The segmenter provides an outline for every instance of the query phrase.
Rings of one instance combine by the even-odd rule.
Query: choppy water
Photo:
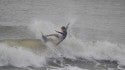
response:
[[[124,21],[125,15],[125,4],[124,0],[76,0],[78,1],[72,0],[18,0],[0,0],[0,70],[125,70],[125,31],[124,33],[125,27]],[[59,30],[59,28],[63,25],[67,25],[65,24],[69,22],[71,23],[68,30],[68,35],[66,39],[58,46],[54,46],[53,44],[49,43],[46,44],[42,41],[41,36],[41,31],[45,34],[55,33],[54,29],[55,30]]]
[[[47,34],[54,30],[55,25],[51,23],[39,21],[35,21],[35,23],[31,25],[26,28],[27,30],[31,31],[31,33],[35,35],[34,39],[20,39],[4,39],[0,41],[0,58],[0,63],[1,69],[6,70],[6,69],[25,70],[67,70],[115,70],[124,69],[125,61],[124,57],[125,51],[124,53],[125,47],[124,49],[124,44],[118,43],[113,43],[109,41],[98,41],[100,40],[85,41],[74,36],[72,32],[72,28],[68,28],[71,30],[68,30],[69,33],[67,37],[59,46],[55,46],[50,43],[46,43],[46,44],[42,41],[40,32]],[[9,27],[6,27],[3,29],[7,28]],[[22,31],[23,33],[23,30]]]
[[[74,46],[76,44],[69,44],[73,46],[58,46],[59,47],[51,46],[45,46],[40,40],[30,39],[25,40],[23,39],[20,39],[16,40],[7,40],[1,41],[0,46],[1,46],[0,53],[1,58],[0,59],[0,69],[3,70],[40,70],[61,70],[111,70],[119,70],[119,67],[124,69],[124,59],[120,59],[123,58],[124,58],[124,51],[119,51],[123,49],[118,50],[118,46],[111,44],[107,46],[105,46],[106,48],[100,49],[101,48],[100,45],[98,44],[102,44],[103,45],[108,43],[106,42],[99,42],[97,43],[99,46],[97,46],[91,43],[85,46]],[[110,51],[108,50],[106,49],[110,49]],[[114,47],[116,48],[111,48]]]

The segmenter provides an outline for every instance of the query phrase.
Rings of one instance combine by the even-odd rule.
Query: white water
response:
[[[57,57],[57,59],[61,55],[68,58],[72,59],[76,59],[76,57],[80,57],[85,58],[91,60],[95,59],[98,60],[109,60],[113,61],[114,60],[119,62],[117,63],[121,65],[125,65],[125,45],[119,44],[118,41],[124,43],[125,43],[125,30],[124,32],[125,28],[124,22],[125,14],[124,0],[72,0],[61,0],[63,1],[57,0],[53,0],[55,1],[49,0],[10,0],[12,1],[6,0],[1,0],[0,9],[1,13],[0,14],[1,18],[0,25],[11,26],[30,25],[29,28],[36,36],[37,39],[41,39],[41,33],[39,32],[43,32],[44,34],[48,34],[55,33],[54,30],[59,30],[60,25],[66,25],[61,23],[64,23],[69,21],[71,22],[70,27],[68,31],[68,35],[66,39],[57,47],[56,48],[50,44],[47,44],[47,48],[46,52],[39,53],[41,54],[41,55],[33,53],[32,51],[28,50],[25,48],[20,48],[19,46],[11,47],[8,45],[4,43],[0,44],[0,66],[7,66],[9,65],[17,67],[26,67],[30,66],[35,67],[39,67],[44,66],[45,63],[46,65],[46,58]],[[0,34],[0,38],[4,39],[6,39],[2,37],[11,38],[21,38],[21,37],[25,38],[26,32],[22,33],[24,32],[16,29],[8,31],[11,28],[3,30]],[[74,69],[79,70],[79,68],[70,66],[68,67],[54,69],[57,70],[64,70],[69,69],[67,70],[72,70]],[[26,38],[31,38],[32,38],[32,34],[31,37],[29,35],[29,33]],[[33,17],[32,24],[30,24],[31,17],[32,19]],[[41,21],[41,18],[45,19],[49,19]],[[93,39],[91,40],[87,41],[85,41],[89,39]],[[110,41],[115,41],[115,43],[114,43]],[[77,21],[76,23],[75,25],[75,21]],[[47,20],[52,20],[52,22],[51,21]],[[14,31],[16,30],[17,32]],[[3,34],[1,33],[4,32]],[[19,35],[22,34],[21,36]]]
[[[82,69],[78,67],[69,66],[65,66],[67,67],[61,68],[49,69],[52,70],[89,70],[87,69]]]
[[[5,66],[10,65],[18,67],[25,67],[29,66],[36,67],[41,67],[45,65],[46,63],[46,58],[50,58],[53,57],[57,58],[61,56],[59,55],[63,55],[63,57],[66,57],[72,59],[76,59],[76,57],[80,57],[85,58],[89,60],[94,60],[92,59],[100,60],[104,60],[119,61],[117,62],[121,65],[125,65],[125,49],[124,45],[112,43],[108,41],[97,41],[83,42],[82,39],[78,39],[78,38],[74,36],[72,32],[73,32],[72,27],[74,24],[75,23],[71,24],[69,28],[68,33],[69,33],[66,39],[57,47],[50,45],[52,44],[47,44],[47,48],[49,48],[43,53],[42,51],[41,55],[33,53],[33,52],[28,50],[24,48],[18,47],[20,46],[11,47],[8,45],[4,43],[1,43],[0,46],[0,66]],[[35,20],[35,24],[33,21],[33,23],[30,27],[29,25],[29,29],[35,33],[37,39],[41,39],[41,35],[40,32],[42,32],[46,34],[54,33],[54,30],[59,29],[54,24],[48,21],[44,21]],[[80,70],[79,68],[75,68],[73,67],[74,70]],[[69,70],[72,70],[72,67],[68,67]],[[60,68],[60,70],[65,70],[65,68]]]
[[[79,39],[73,35],[72,25],[73,26],[75,22],[76,21],[70,23],[72,24],[69,27],[68,33],[69,33],[67,37],[59,46],[59,47],[56,48],[58,51],[66,57],[74,59],[76,57],[83,57],[89,59],[105,60],[109,60],[114,61],[112,60],[118,61],[119,64],[125,65],[125,58],[124,60],[125,56],[125,50],[124,52],[125,48],[124,45],[115,43],[112,43],[108,41],[97,41],[83,42],[81,37],[81,39]],[[57,29],[57,26],[52,23],[48,22],[50,23],[44,22],[37,20],[39,23],[35,22],[37,23],[33,24],[33,26],[40,26],[38,27],[34,27],[38,29],[38,31],[42,31],[43,32],[47,34],[49,34],[53,32],[53,31]],[[37,35],[41,33],[36,33],[37,31],[35,31],[35,34]],[[40,38],[40,34],[37,38]],[[73,18],[72,22],[74,20]],[[43,29],[41,28],[44,27]],[[33,30],[35,30],[34,28]]]
[[[25,67],[29,66],[36,67],[40,67],[44,65],[45,63],[46,65],[45,57],[44,56],[40,56],[35,54],[34,53],[23,48],[17,46],[13,47],[10,47],[9,45],[2,43],[0,43],[0,66],[8,66],[9,65],[19,67]]]

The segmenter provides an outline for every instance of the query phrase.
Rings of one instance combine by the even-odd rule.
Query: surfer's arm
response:
[[[64,33],[54,30],[58,33],[62,34]]]
[[[67,30],[70,23],[69,22],[66,26],[66,30]]]

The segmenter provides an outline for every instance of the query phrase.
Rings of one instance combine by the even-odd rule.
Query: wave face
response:
[[[27,70],[34,70],[33,67],[40,68],[51,68],[47,70],[54,70],[50,66],[60,67],[55,69],[56,70],[74,70],[72,69],[80,70],[81,68],[91,70],[113,70],[112,68],[118,68],[114,70],[125,70],[125,17],[125,4],[124,0],[0,0],[0,67],[9,66],[16,67],[27,68],[29,67],[33,69],[24,69]],[[58,46],[55,47],[53,44],[49,43],[44,43],[41,38],[41,32],[45,34],[48,34],[55,33],[55,30],[60,30],[61,25],[67,25],[65,24],[69,22],[71,23],[68,29],[68,35],[66,39]],[[21,70],[19,69],[11,69],[14,70]],[[41,70],[45,70],[47,69],[38,69]],[[117,69],[119,68],[124,68],[124,69]],[[98,69],[100,67],[103,69]],[[107,69],[107,68],[111,68],[111,69]],[[2,70],[1,67],[0,70]],[[8,70],[10,70],[9,67]]]
[[[17,67],[27,67],[28,66],[39,67],[43,66],[46,62],[45,61],[45,57],[44,56],[40,56],[35,54],[32,52],[25,49],[24,48],[15,46],[16,47],[11,47],[8,45],[4,43],[0,43],[0,66],[8,66],[9,65]]]
[[[55,47],[55,46],[50,43],[44,43],[41,38],[41,32],[43,32],[45,34],[49,34],[54,33],[54,30],[57,29],[57,26],[49,22],[35,20],[35,22],[31,25],[28,28],[35,34],[36,38],[37,39],[11,39],[1,40],[0,43],[0,66],[7,66],[24,67],[29,67],[27,66],[36,67],[43,67],[47,65],[51,65],[51,61],[53,63],[55,63],[55,60],[58,60],[62,63],[58,63],[58,61],[56,66],[61,65],[65,65],[65,63],[71,64],[70,63],[69,61],[76,60],[84,59],[88,61],[91,61],[90,64],[95,63],[99,63],[100,60],[114,61],[116,62],[115,64],[121,65],[125,65],[125,52],[125,48],[123,44],[112,43],[109,41],[101,41],[97,40],[91,41],[85,41],[81,38],[77,38],[77,37],[74,33],[72,26],[75,24],[71,24],[68,31],[68,35],[66,39],[59,45]],[[76,70],[78,69],[81,70],[81,69],[76,67]],[[66,60],[69,59],[71,60]],[[63,70],[63,68],[61,69]],[[65,67],[64,68],[65,70]]]
[[[58,53],[59,51],[61,55],[62,53],[65,57],[70,58],[83,57],[87,59],[105,60],[118,61],[119,64],[123,64],[124,66],[125,62],[123,61],[125,61],[124,57],[125,57],[124,55],[125,53],[124,51],[125,49],[123,44],[115,43],[113,43],[109,41],[104,40],[104,41],[95,40],[91,41],[87,42],[89,41],[84,42],[83,39],[85,38],[80,38],[80,39],[75,36],[73,32],[73,27],[74,23],[72,22],[68,31],[69,34],[68,35],[66,39],[67,40],[65,40],[55,49],[58,49]],[[41,31],[46,34],[48,34],[53,33],[54,29],[58,28],[55,26],[57,25],[51,24],[53,23],[47,22],[38,21],[36,22],[31,26],[30,25],[31,30],[34,30],[34,34],[35,32],[37,38],[40,38],[40,31]],[[31,28],[36,28],[36,27],[33,26],[37,26],[37,28],[37,29],[33,29]],[[43,28],[45,29],[42,29]],[[82,33],[81,34],[82,36]]]

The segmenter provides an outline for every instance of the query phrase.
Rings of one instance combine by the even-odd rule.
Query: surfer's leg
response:
[[[56,43],[52,38],[48,38],[48,42],[49,41],[56,45]]]
[[[46,37],[53,36],[57,37],[58,39],[58,34],[49,34],[51,35],[46,35]]]

